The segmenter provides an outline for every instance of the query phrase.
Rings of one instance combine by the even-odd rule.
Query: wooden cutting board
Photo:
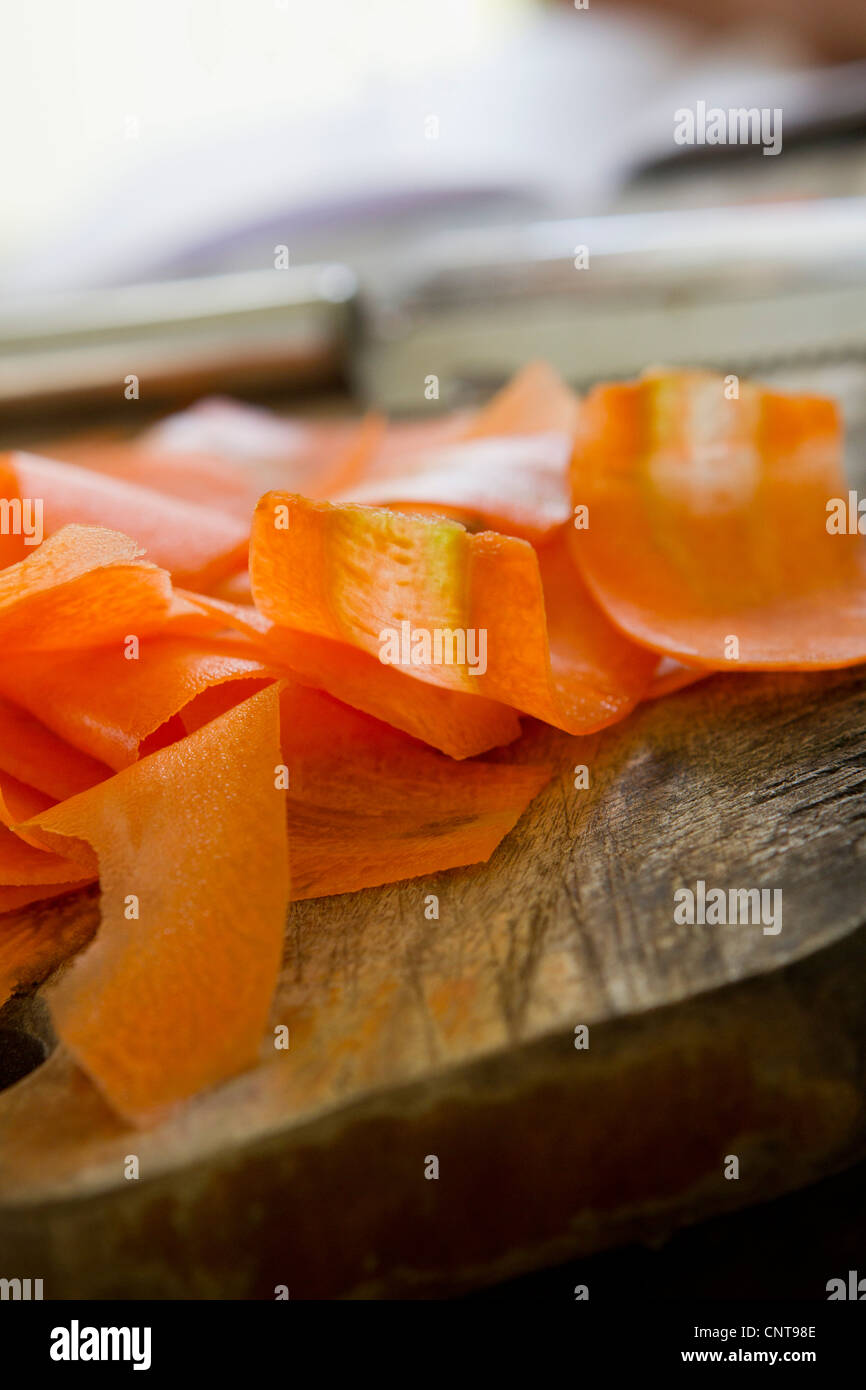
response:
[[[62,1050],[0,1096],[0,1262],[4,1276],[43,1277],[46,1297],[271,1297],[281,1284],[295,1297],[413,1295],[452,1291],[627,1239],[657,1239],[681,1223],[787,1191],[866,1153],[863,1079],[866,1024],[866,671],[814,675],[718,676],[638,712],[594,739],[573,739],[534,727],[528,741],[555,751],[562,769],[487,865],[293,907],[273,1020],[290,1028],[290,1049],[263,1048],[261,1067],[183,1108],[172,1121],[142,1134],[121,1126]],[[783,930],[771,936],[757,926],[679,926],[673,920],[674,891],[702,879],[711,885],[783,889]],[[38,1000],[17,1005],[5,1027],[26,1037],[47,1035]],[[90,893],[62,908],[69,923],[98,911]],[[590,766],[590,789],[574,789],[574,765]],[[424,916],[429,893],[439,896],[439,921]],[[739,1156],[740,1178],[724,1177],[727,1155]],[[589,1025],[589,1049],[573,1046],[579,1025]],[[139,1179],[124,1177],[130,1154],[138,1157]],[[439,1159],[439,1179],[425,1178],[431,1154]]]
[[[46,1297],[273,1298],[279,1285],[297,1297],[437,1296],[628,1240],[657,1241],[681,1224],[796,1188],[859,1159],[866,1150],[866,668],[813,675],[721,675],[635,712],[629,719],[593,739],[573,739],[533,725],[517,756],[551,753],[559,771],[488,864],[292,907],[272,1021],[291,1030],[287,1052],[264,1043],[260,1067],[188,1105],[160,1127],[141,1134],[121,1125],[62,1049],[0,1094],[0,1276],[43,1278]],[[709,886],[782,888],[784,925],[776,936],[754,925],[688,926],[674,922],[674,892],[702,880]],[[6,1067],[24,1069],[54,1045],[38,994],[1,1011]],[[98,898],[91,892],[43,908],[44,920],[76,934],[96,923]],[[574,766],[589,766],[590,788],[575,788]],[[575,1048],[575,1028],[589,1028],[589,1048]],[[426,916],[429,894],[439,897],[439,920]],[[730,1154],[739,1159],[739,1178],[724,1175]]]

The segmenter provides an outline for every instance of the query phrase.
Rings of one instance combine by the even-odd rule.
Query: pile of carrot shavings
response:
[[[126,444],[80,443],[0,458],[0,999],[42,985],[61,1041],[121,1118],[141,1126],[257,1062],[270,1013],[289,901],[348,892],[487,860],[553,772],[518,749],[527,716],[573,735],[591,734],[714,670],[820,669],[866,662],[866,517],[833,509],[849,496],[840,467],[840,424],[832,402],[741,384],[734,400],[724,379],[706,372],[652,371],[633,383],[599,386],[580,401],[549,368],[532,364],[482,410],[413,424],[290,421],[226,401],[202,402]],[[69,895],[99,883],[99,926],[70,930]]]

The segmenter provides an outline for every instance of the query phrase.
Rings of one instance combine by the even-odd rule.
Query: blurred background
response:
[[[420,408],[418,377],[439,370],[443,406],[492,385],[529,356],[547,356],[579,385],[597,375],[624,375],[652,359],[730,361],[742,342],[757,362],[796,359],[807,346],[858,352],[865,346],[862,292],[866,234],[866,9],[860,0],[827,0],[816,8],[791,0],[650,0],[625,5],[613,0],[441,0],[436,6],[393,0],[308,5],[294,0],[45,0],[5,7],[0,48],[0,127],[4,214],[0,222],[0,412],[112,403],[121,367],[147,378],[146,408],[222,387],[252,394],[343,384],[400,412]],[[676,144],[674,112],[697,105],[782,110],[784,123],[780,155],[766,158],[760,145]],[[733,295],[750,303],[734,324],[711,318]],[[587,247],[590,276],[576,274],[576,246]]]
[[[386,236],[405,237],[410,229],[473,224],[480,215],[581,215],[636,201],[630,184],[648,163],[673,155],[672,112],[702,97],[709,105],[783,106],[788,150],[798,124],[830,116],[842,93],[825,65],[866,55],[866,11],[859,0],[832,0],[817,7],[788,0],[623,4],[592,0],[587,8],[525,0],[442,0],[435,6],[396,0],[331,0],[322,6],[278,0],[49,0],[4,7],[1,97],[5,210],[0,235],[6,289],[78,287],[160,274],[270,265],[274,240],[288,242],[295,259],[351,255]],[[655,206],[710,198],[772,195],[863,189],[866,167],[828,168],[814,154],[795,170],[792,160],[759,160],[741,186],[708,167],[684,189],[645,189],[637,201]],[[866,79],[859,69],[852,102],[866,118]]]

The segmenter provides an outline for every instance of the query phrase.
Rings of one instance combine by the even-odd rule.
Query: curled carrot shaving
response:
[[[227,516],[213,508],[177,498],[168,498],[153,489],[98,474],[90,470],[25,453],[18,453],[7,457],[21,496],[41,501],[41,527],[47,537],[71,524],[96,525],[128,534],[146,551],[150,560],[172,573],[177,582],[206,590],[209,586],[246,567],[247,527],[243,521]]]
[[[99,861],[102,921],[95,938],[48,993],[59,1036],[119,1113],[134,1123],[151,1123],[174,1104],[256,1063],[281,956],[288,888],[285,802],[275,783],[275,769],[281,765],[278,689],[273,684],[183,740],[124,769],[108,781],[37,816],[27,827],[51,849],[72,841],[86,844]]]
[[[453,417],[424,426],[392,427],[349,488],[312,494],[335,501],[369,503],[420,513],[447,515],[474,530],[490,529],[536,541],[544,538],[570,518],[566,471],[578,412],[578,399],[545,363],[529,365],[482,410],[470,418]]]
[[[822,398],[781,394],[741,381],[738,398],[727,399],[724,378],[708,373],[658,372],[633,383],[596,388],[584,403],[571,471],[573,500],[589,507],[589,526],[573,536],[573,554],[588,585],[613,622],[632,639],[684,663],[722,669],[811,669],[847,666],[866,660],[866,545],[860,534],[828,530],[828,502],[848,495],[840,464],[841,429],[835,403]]]
[[[562,530],[537,551],[525,541],[488,532],[472,536],[456,522],[404,516],[381,509],[313,502],[285,494],[269,494],[260,501],[254,518],[251,546],[251,579],[256,605],[274,624],[354,647],[381,662],[386,658],[417,681],[507,705],[573,733],[591,732],[615,721],[635,705],[649,684],[655,661],[618,633],[589,595],[568,555]],[[457,660],[437,661],[430,656],[437,633]],[[414,696],[406,686],[407,705]]]
[[[297,899],[339,893],[486,860],[551,775],[548,767],[469,762],[456,764],[383,723],[345,707],[325,694],[288,684],[281,696],[283,753],[291,774],[288,804],[292,896]]]

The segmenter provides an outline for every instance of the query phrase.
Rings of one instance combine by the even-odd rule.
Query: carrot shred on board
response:
[[[5,773],[55,800],[63,800],[93,786],[112,774],[109,767],[66,743],[31,713],[0,697],[0,775]],[[4,662],[0,668],[5,672],[11,668],[11,663]]]
[[[11,938],[34,943],[34,934],[30,931],[20,935],[21,921],[10,922],[8,917],[0,921],[0,1005],[13,993],[41,981],[54,969],[69,957],[71,950],[58,941],[49,942],[50,930],[38,935],[47,948],[43,959],[49,962],[49,969],[41,969],[37,960],[32,959],[28,951],[6,947]],[[23,886],[0,885],[0,916],[72,893],[93,883],[96,875],[54,884]],[[81,944],[92,936],[92,931],[80,938]]]
[[[386,505],[395,509],[448,515],[474,529],[491,529],[537,542],[562,525],[571,515],[566,473],[578,411],[578,399],[548,366],[538,363],[525,368],[486,407],[464,423],[461,419],[414,427],[414,438],[399,430],[389,449],[389,430],[350,488],[313,495],[335,501]]]
[[[316,495],[339,485],[365,465],[385,426],[379,417],[342,421],[289,421],[272,412],[223,398],[207,398],[157,424],[130,442],[66,440],[49,441],[43,448],[46,455],[127,484],[137,485],[184,502],[204,504],[243,523],[245,531],[258,497],[270,489],[286,488]]]
[[[63,855],[37,848],[17,835],[4,823],[0,828],[0,883],[6,886],[16,886],[66,883],[84,875],[76,870],[82,867],[94,869],[96,864],[92,860],[89,866],[82,865],[80,854],[77,861]]]
[[[488,860],[550,775],[548,733],[519,721],[527,714],[574,734],[592,733],[718,669],[834,667],[866,661],[866,547],[857,527],[828,525],[828,505],[848,495],[838,460],[839,422],[833,402],[740,384],[738,400],[727,400],[724,380],[706,372],[656,371],[631,384],[599,386],[582,403],[545,364],[531,364],[481,410],[404,425],[384,421],[294,422],[225,400],[201,403],[128,444],[58,447],[72,463],[25,454],[0,455],[0,998],[43,984],[61,1039],[117,1113],[133,1125],[152,1124],[181,1102],[257,1063],[278,973],[288,902],[346,892]]]
[[[487,528],[537,541],[567,520],[570,511],[565,478],[572,447],[571,435],[540,432],[534,435],[460,440],[440,450],[429,451],[407,461],[402,474],[371,477],[334,495],[336,501],[385,505],[396,510],[449,516],[475,530]]]
[[[164,420],[139,437],[139,446],[153,458],[159,457],[167,461],[158,473],[163,485],[171,487],[172,474],[167,462],[173,460],[181,478],[190,452],[234,465],[236,481],[245,478],[257,485],[257,495],[246,490],[243,516],[247,522],[258,495],[276,486],[314,493],[338,485],[360,450],[362,460],[382,429],[382,419],[376,414],[359,419],[288,419],[266,409],[221,397],[210,397]]]
[[[217,585],[213,586],[211,593],[217,597],[240,605],[252,603],[252,598],[248,570],[244,570]]]
[[[327,695],[289,682],[280,694],[282,756],[292,773],[286,800],[293,899],[333,894],[486,860],[551,774],[548,765],[514,766],[472,762],[460,767],[399,731],[354,710]],[[20,813],[33,812],[32,818],[17,828],[29,838],[21,853],[37,862],[38,853],[29,846],[54,844],[46,829],[53,824],[42,794],[0,777],[0,804],[14,805]],[[229,713],[233,682],[207,688],[184,709],[185,733],[193,733]],[[96,863],[87,844],[74,839],[75,858],[61,879],[58,870],[62,859],[47,849],[43,855],[50,879],[43,891],[21,896],[21,903],[67,889],[89,863],[95,878]],[[256,682],[237,681],[240,699],[254,695]],[[0,886],[0,912],[18,905]],[[115,800],[115,787],[103,789],[108,802]],[[185,749],[177,743],[172,752],[181,760]]]
[[[283,756],[291,772],[288,806],[292,897],[298,899],[340,893],[487,860],[550,776],[550,767],[469,762],[457,765],[388,725],[348,708],[325,694],[288,683],[281,695]]]
[[[576,425],[579,409],[578,398],[548,363],[536,360],[525,366],[467,422],[464,432],[466,438],[519,434],[526,435],[541,432],[573,433]]]
[[[99,860],[102,917],[97,935],[47,994],[58,1034],[115,1109],[131,1123],[150,1124],[176,1103],[253,1065],[257,1060],[281,957],[288,889],[285,799],[276,787],[275,771],[281,764],[278,687],[272,684],[183,740],[122,770],[108,781],[43,813],[27,824],[52,849],[70,840],[88,845]]]
[[[209,686],[269,675],[268,668],[230,643],[158,635],[141,641],[136,659],[127,659],[122,644],[65,653],[39,653],[23,656],[7,667],[0,667],[0,693],[35,715],[39,710],[53,732],[71,746],[116,770],[130,764],[137,758],[140,745]]]
[[[636,382],[596,388],[583,404],[571,472],[573,502],[589,506],[590,526],[573,536],[573,553],[588,585],[613,622],[636,641],[683,662],[720,669],[810,669],[839,667],[866,661],[866,546],[861,535],[828,531],[828,503],[848,495],[840,464],[840,423],[834,402],[821,398],[782,394],[740,381],[738,399],[727,399],[724,378],[709,373],[653,372]]]
[[[367,713],[461,761],[513,741],[520,735],[520,722],[514,709],[479,695],[465,694],[419,681],[359,649],[325,637],[275,626],[266,635],[265,646],[269,661],[303,683],[326,692],[358,710]]]
[[[46,540],[22,560],[0,571],[0,653],[5,664],[14,654],[31,651],[54,651],[124,640],[128,633],[141,634],[161,630],[171,618],[198,611],[173,593],[169,574],[144,559],[139,546],[125,535],[101,528],[70,525]]]
[[[285,494],[269,494],[258,503],[250,546],[253,595],[260,610],[275,624],[353,646],[384,662],[391,661],[416,680],[507,705],[573,733],[592,732],[622,717],[643,696],[656,661],[618,633],[589,595],[567,553],[564,531],[556,532],[538,553],[526,541],[489,532],[471,536],[458,522],[404,516],[384,509],[313,502]],[[424,648],[437,634],[448,643],[453,658],[435,661]],[[463,634],[463,660],[452,660],[462,649],[453,644],[453,633]]]
[[[21,781],[0,768],[0,823],[11,828],[17,823],[24,821],[55,804],[56,799]]]
[[[248,527],[246,522],[199,503],[166,496],[152,488],[106,476],[92,470],[26,453],[8,455],[6,469],[11,469],[22,497],[41,500],[43,533],[48,537],[70,525],[96,525],[127,534],[143,548],[150,560],[171,573],[176,582],[204,590],[246,567]]]
[[[665,695],[672,694],[705,678],[712,673],[707,669],[687,666],[671,658],[663,657],[654,671],[651,683],[643,698],[649,700],[660,698]]]
[[[461,767],[386,725],[350,709],[325,694],[288,683],[280,695],[282,756],[291,767],[291,783],[285,794],[292,900],[335,894],[487,860],[550,775],[549,766],[468,763]],[[0,1003],[12,990],[38,983],[93,938],[95,926],[83,934],[61,930],[50,916],[35,934],[21,919],[0,921]],[[0,886],[0,914],[64,894],[95,879],[95,857],[90,875],[37,886]],[[225,715],[226,687],[211,687],[187,708],[194,732]],[[53,843],[39,792],[17,802],[18,810],[39,808],[26,829],[30,837]],[[76,858],[69,867],[74,875],[82,874],[90,846],[74,839]],[[46,849],[46,864],[59,858]],[[184,750],[176,745],[173,753],[179,758]]]
[[[247,522],[259,496],[270,490],[293,491],[319,500],[356,501],[448,515],[475,529],[486,527],[535,540],[563,523],[569,515],[567,468],[578,409],[577,397],[548,365],[538,362],[523,368],[482,410],[458,412],[426,422],[388,424],[376,414],[355,422],[288,421],[271,412],[221,398],[208,399],[166,420],[131,443],[53,441],[45,446],[52,456],[105,476],[197,504],[206,499],[208,506]],[[185,582],[176,567],[155,550],[151,556]],[[237,586],[237,576],[229,575],[207,587]]]

